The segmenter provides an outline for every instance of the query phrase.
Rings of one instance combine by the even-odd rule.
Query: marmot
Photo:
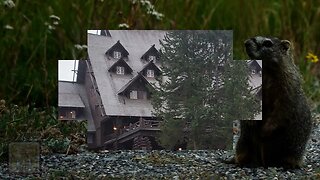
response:
[[[239,140],[236,147],[236,155],[233,161],[237,164],[241,166],[255,167],[259,166],[270,167],[298,168],[302,165],[303,154],[312,128],[311,115],[308,104],[301,86],[301,77],[293,61],[291,53],[291,45],[289,41],[276,38],[270,38],[258,36],[245,41],[245,45],[247,53],[251,59],[262,60],[263,65],[262,82],[262,108],[262,121],[255,121],[251,120],[245,121],[241,121],[240,127],[241,131]]]

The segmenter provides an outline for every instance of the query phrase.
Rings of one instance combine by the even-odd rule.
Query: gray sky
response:
[[[71,71],[74,69],[74,65],[75,61],[76,61],[76,66],[75,68],[77,71],[78,67],[78,60],[60,60],[58,62],[58,80],[61,81],[73,81],[73,72],[75,71]],[[77,76],[75,73],[75,77],[74,81],[76,81]]]

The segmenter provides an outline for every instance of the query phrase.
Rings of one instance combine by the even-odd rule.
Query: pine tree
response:
[[[161,145],[169,149],[174,149],[178,146],[187,143],[189,149],[225,148],[226,137],[230,136],[228,140],[231,146],[232,132],[232,120],[239,117],[248,118],[252,115],[251,103],[252,99],[248,87],[247,78],[248,72],[244,69],[243,62],[238,69],[239,62],[233,63],[232,56],[232,36],[230,31],[169,31],[161,42],[161,58],[164,81],[159,79],[159,85],[153,93],[152,98],[153,105],[155,110],[154,114],[163,120],[160,137],[159,138]],[[248,105],[242,109],[236,110],[239,105]],[[234,98],[238,102],[233,102]]]

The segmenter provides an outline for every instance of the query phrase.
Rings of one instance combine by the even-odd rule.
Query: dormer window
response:
[[[150,55],[148,59],[150,60],[148,61],[154,61],[155,63],[156,60],[156,56]]]
[[[120,42],[121,41],[117,41],[117,43],[116,43],[111,47],[107,50],[105,54],[109,57],[116,59],[120,59],[123,58],[127,59],[129,54],[129,53]]]
[[[113,53],[113,57],[116,59],[120,59],[121,57],[121,52],[117,51],[114,51]]]
[[[119,75],[124,75],[131,74],[133,70],[130,67],[123,58],[121,58],[111,66],[108,71]]]
[[[157,77],[161,75],[161,71],[158,66],[157,67],[154,63],[154,61],[150,61],[149,63],[144,66],[140,72],[141,72],[141,74],[147,78],[153,78]]]
[[[253,61],[249,61],[249,66],[251,70],[251,73],[252,75],[260,73],[262,70],[262,65],[261,60],[251,60]]]
[[[154,76],[154,70],[148,69],[147,72],[147,77],[149,77],[153,78]]]
[[[124,67],[120,66],[116,66],[116,74],[123,75],[124,75],[125,69]]]
[[[151,94],[149,87],[153,87],[145,77],[145,76],[141,74],[138,71],[138,75],[137,75],[132,79],[118,91],[118,95],[120,95],[128,98],[134,100],[138,100],[136,99],[142,100],[146,100],[150,98]]]
[[[67,116],[66,114],[67,118],[71,119],[75,119],[76,117],[76,112],[74,111],[69,111],[68,113],[67,111]]]
[[[146,62],[151,62],[149,61],[157,62],[155,61],[159,60],[159,53],[157,49],[156,50],[155,45],[152,45],[151,48],[150,48],[142,55],[141,59],[145,61]]]

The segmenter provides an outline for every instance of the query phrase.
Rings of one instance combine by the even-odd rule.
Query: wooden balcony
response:
[[[128,125],[130,126],[125,126],[124,128],[115,130],[115,132],[114,133],[109,135],[106,137],[107,141],[103,144],[107,145],[114,142],[123,143],[134,138],[138,136],[155,136],[155,132],[159,132],[160,130],[161,121],[150,120],[146,120],[142,118],[140,120],[133,124]]]

